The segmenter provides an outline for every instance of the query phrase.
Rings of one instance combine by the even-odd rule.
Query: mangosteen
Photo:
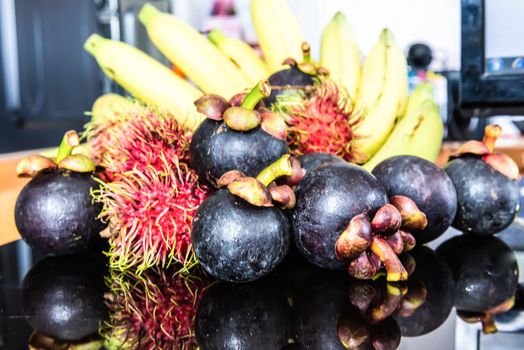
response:
[[[341,272],[332,272],[324,273],[318,270],[316,274],[308,276],[303,282],[298,294],[294,295],[293,302],[294,328],[294,338],[300,349],[338,349],[343,350],[345,348],[339,339],[337,332],[337,325],[340,315],[349,308],[348,291],[349,284],[347,278]],[[356,314],[360,323],[366,326],[366,323],[360,315]]]
[[[426,216],[428,223],[424,229],[412,231],[417,243],[426,243],[435,239],[445,232],[453,221],[457,210],[457,196],[452,181],[445,172],[433,163],[415,156],[395,156],[387,159],[378,164],[372,171],[387,193],[388,197],[399,195],[408,197],[414,201],[418,207]]]
[[[195,323],[195,331],[198,344],[202,350],[212,350],[245,349],[256,350],[260,349],[269,350],[280,350],[286,346],[291,335],[290,327],[291,316],[289,306],[284,294],[280,293],[274,286],[263,281],[258,281],[250,284],[237,285],[222,283],[215,284],[207,291],[198,307]]]
[[[73,131],[67,133],[61,145],[56,162],[40,156],[33,156],[23,159],[18,166],[17,171],[19,176],[35,176],[24,186],[17,199],[15,209],[15,221],[22,238],[32,247],[52,255],[72,254],[95,248],[100,245],[101,239],[98,233],[105,227],[97,218],[101,210],[101,204],[93,202],[91,192],[99,188],[99,184],[95,181],[93,173],[95,169],[93,162],[81,154],[70,155],[74,145],[78,145],[78,135]]]
[[[106,271],[103,263],[99,260],[88,256],[77,255],[70,256],[48,257],[42,260],[29,271],[22,282],[22,302],[25,318],[34,330],[52,338],[63,341],[79,341],[97,333],[101,322],[105,320],[107,313],[103,297],[106,289],[104,283],[104,275]]]
[[[453,297],[454,285],[452,272],[443,258],[437,253],[431,249],[425,246],[417,246],[414,250],[408,253],[413,259],[415,263],[415,269],[407,283],[408,292],[404,299],[405,307],[395,314],[394,317],[400,328],[402,336],[415,337],[429,333],[436,329],[444,323],[451,312],[453,305]],[[412,306],[417,306],[416,310]]]
[[[298,157],[298,159],[302,168],[305,172],[312,170],[321,166],[326,165],[333,163],[339,162],[346,163],[343,159],[335,155],[330,153],[318,152],[310,153]]]
[[[454,305],[460,312],[473,313],[475,318],[483,322],[485,332],[491,332],[496,330],[490,316],[510,309],[513,304],[518,285],[518,269],[516,257],[511,249],[501,240],[492,236],[462,235],[452,238],[444,242],[437,248],[437,252],[446,260],[452,271],[455,285],[454,292]],[[471,315],[463,314],[464,318],[468,319]]]
[[[229,183],[226,189],[220,190],[208,198],[200,205],[192,225],[191,240],[196,255],[202,265],[211,275],[225,281],[234,282],[245,282],[257,279],[271,272],[284,258],[289,250],[290,238],[290,228],[287,216],[283,210],[274,206],[273,201],[279,201],[282,206],[287,207],[295,203],[294,192],[286,185],[267,188],[277,177],[291,174],[292,170],[288,155],[285,155],[265,169],[255,178],[241,176]]]
[[[277,101],[277,96],[284,95],[289,95],[299,91],[304,91],[306,88],[311,87],[315,84],[315,76],[327,74],[327,70],[321,67],[317,67],[315,63],[311,61],[310,45],[305,42],[302,44],[303,58],[303,62],[299,63],[290,58],[286,59],[282,64],[287,65],[291,67],[280,70],[271,75],[268,79],[272,89],[270,96],[265,99],[264,101],[267,106],[270,106]]]
[[[386,193],[375,177],[359,167],[348,163],[337,162],[320,167],[306,173],[296,190],[296,206],[291,214],[291,225],[296,245],[299,251],[312,263],[320,267],[328,269],[340,269],[348,266],[348,262],[337,258],[335,251],[335,245],[339,237],[354,217],[360,214],[374,215],[378,209],[388,203]]]
[[[266,128],[260,112],[253,109],[263,96],[269,95],[270,87],[267,81],[258,84],[245,98],[240,106],[232,106],[226,101],[216,96],[212,97],[220,107],[208,110],[198,104],[210,104],[209,99],[196,101],[196,103],[200,110],[208,116],[199,126],[192,137],[190,145],[190,154],[192,166],[198,175],[201,181],[206,182],[216,187],[218,179],[225,173],[232,170],[238,170],[248,176],[255,176],[267,166],[289,152],[285,136],[278,138],[269,133]],[[267,123],[272,125],[271,118],[267,118]]]
[[[494,144],[502,130],[496,125],[488,125],[486,129],[483,142],[471,141],[464,144],[446,165],[445,169],[456,189],[458,204],[458,209],[452,226],[463,232],[485,235],[490,235],[500,232],[512,223],[520,208],[519,169],[515,162],[505,154],[499,153],[493,153]]]

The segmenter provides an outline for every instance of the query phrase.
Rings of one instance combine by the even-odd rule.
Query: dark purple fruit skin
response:
[[[302,169],[306,171],[310,171],[321,166],[336,162],[340,162],[345,163],[343,159],[333,154],[320,152],[313,152],[315,153],[310,153],[297,157],[301,165]]]
[[[441,326],[446,321],[452,310],[454,285],[453,276],[450,268],[441,256],[431,249],[425,246],[418,246],[408,253],[415,259],[416,265],[415,271],[409,278],[407,283],[408,289],[417,283],[422,282],[426,289],[427,294],[425,302],[410,317],[402,317],[398,315],[393,316],[400,327],[402,336],[415,337],[429,333]]]
[[[84,174],[63,170],[45,170],[38,173],[29,183],[24,186],[17,199],[15,209],[15,220],[17,228],[23,238],[30,246],[50,255],[57,255],[74,254],[91,249],[100,244],[101,239],[99,233],[105,226],[96,219],[101,209],[101,203],[92,204],[91,189],[99,189],[99,184],[94,180],[92,174]]]
[[[424,212],[428,220],[428,226],[423,230],[413,232],[418,244],[430,242],[444,233],[452,223],[457,210],[457,197],[454,185],[445,172],[433,163],[421,158],[413,156],[395,156],[387,159],[378,164],[372,172],[383,186],[389,197],[396,195],[402,195],[411,198],[422,212]]]
[[[446,260],[452,271],[455,282],[454,295],[454,304],[457,309],[467,311],[482,312],[499,305],[514,295],[518,284],[518,270],[516,258],[512,250],[498,238],[492,236],[462,235],[447,240],[437,248],[437,252]]]
[[[298,294],[294,295],[294,303],[293,307],[294,319],[294,338],[300,349],[321,350],[344,350],[345,348],[339,340],[337,333],[337,323],[342,314],[351,312],[353,317],[360,319],[365,322],[359,314],[351,307],[348,295],[349,285],[346,273],[334,272],[327,273],[320,271],[315,271],[317,272],[303,281],[303,287]]]
[[[274,286],[259,281],[249,284],[237,285],[221,283],[212,286],[203,298],[198,307],[195,323],[195,333],[200,348],[204,350],[234,350],[238,349],[263,350],[279,350],[286,346],[291,335],[290,324],[291,316],[289,306],[284,295],[275,290]]]
[[[33,329],[52,338],[64,341],[78,341],[98,332],[100,322],[106,319],[107,313],[103,296],[105,292],[104,278],[105,268],[100,262],[88,256],[72,255],[70,256],[47,257],[32,268],[24,278],[22,285],[22,304],[25,318]]]
[[[311,86],[314,85],[315,81],[314,77],[305,73],[304,73],[295,67],[291,67],[279,71],[270,76],[268,80],[272,88],[271,94],[268,98],[264,99],[264,103],[268,106],[275,103],[277,99],[277,96],[284,94],[289,94],[297,90],[301,90],[297,87]]]
[[[478,157],[464,157],[453,160],[446,165],[445,170],[451,179],[456,189],[458,204],[457,214],[451,225],[461,231],[485,235],[491,235],[501,231],[512,223],[519,210],[520,195],[518,182],[507,177],[490,166]]]
[[[291,224],[296,245],[299,251],[312,263],[320,267],[328,269],[339,269],[347,267],[347,261],[341,261],[336,258],[334,246],[339,236],[347,226],[353,217],[362,213],[368,213],[371,217],[381,207],[387,203],[387,197],[385,192],[374,176],[357,166],[347,163],[333,163],[307,172],[296,189],[296,206],[291,214]]]
[[[208,198],[201,204],[193,222],[191,237],[195,253],[204,269],[218,279],[230,282],[247,282],[255,280],[271,272],[285,257],[289,249],[290,241],[290,231],[289,222],[284,212],[276,207],[256,207],[229,193],[226,189],[222,189]]]
[[[217,180],[226,172],[232,170],[239,170],[249,176],[256,177],[262,170],[288,152],[287,142],[278,139],[265,132],[259,127],[247,132],[238,132],[227,127],[224,123],[207,119],[202,122],[193,135],[190,145],[190,154],[192,166],[202,181],[215,185]]]

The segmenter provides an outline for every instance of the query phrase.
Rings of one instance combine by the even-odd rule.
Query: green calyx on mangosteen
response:
[[[501,132],[501,128],[497,125],[488,125],[485,129],[485,135],[483,141],[468,141],[458,149],[457,153],[452,156],[445,169],[456,189],[458,205],[457,213],[452,224],[453,227],[466,233],[471,233],[483,235],[490,235],[500,232],[512,223],[520,208],[519,171],[517,164],[507,155],[494,152],[494,145]]]
[[[274,206],[273,201],[285,208],[293,207],[295,200],[294,191],[286,185],[272,187],[270,186],[277,177],[292,175],[290,156],[286,154],[261,172],[256,178],[248,177],[237,171],[228,173],[221,177],[221,183],[228,189],[222,189],[208,198],[201,204],[193,221],[191,236],[193,248],[199,261],[206,271],[218,279],[230,282],[246,282],[255,280],[271,272],[284,258],[289,250],[290,232],[289,221],[283,210]]]
[[[413,224],[425,225],[415,220],[426,220],[425,216],[409,198],[400,196],[400,199],[389,205],[386,193],[375,177],[360,167],[343,162],[332,162],[307,172],[296,190],[296,205],[291,215],[292,230],[297,248],[311,263],[326,269],[339,269],[347,266],[349,274],[358,279],[369,279],[376,275],[383,265],[386,269],[388,282],[405,281],[409,276],[397,255],[414,248],[415,239],[408,231],[412,229]],[[402,221],[402,218],[410,218],[412,222],[408,220]]]
[[[95,248],[101,241],[99,232],[103,229],[103,225],[97,218],[102,206],[92,202],[91,192],[100,186],[93,176],[95,165],[88,157],[79,154],[71,155],[72,149],[80,144],[78,136],[75,131],[69,131],[65,135],[59,148],[57,158],[54,160],[40,156],[32,156],[22,159],[17,168],[17,175],[34,177],[24,186],[17,199],[15,209],[15,221],[22,238],[31,246],[47,254],[56,255],[72,254]]]
[[[389,197],[400,195],[408,197],[414,201],[419,209],[426,215],[428,223],[424,229],[414,229],[412,232],[418,243],[424,243],[432,241],[444,233],[452,223],[457,210],[457,197],[454,185],[446,172],[433,163],[421,158],[413,156],[396,156],[384,160],[373,169],[372,173],[383,186]]]
[[[197,109],[208,116],[199,126],[192,137],[190,145],[190,153],[192,166],[202,181],[209,183],[216,187],[218,181],[222,175],[229,171],[238,170],[249,176],[255,176],[267,166],[289,152],[286,140],[286,124],[278,115],[266,110],[257,110],[257,104],[265,97],[270,95],[271,87],[267,81],[261,81],[244,97],[241,105],[233,105],[222,98],[214,95],[208,95],[196,101]]]

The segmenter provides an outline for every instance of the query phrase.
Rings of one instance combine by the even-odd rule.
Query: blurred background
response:
[[[297,17],[305,36],[312,46],[313,58],[318,55],[322,29],[337,11],[343,11],[352,25],[363,53],[367,52],[376,41],[382,28],[388,27],[395,32],[398,42],[404,49],[411,67],[410,78],[411,87],[421,80],[429,80],[434,84],[436,97],[441,107],[441,115],[447,126],[446,140],[460,140],[479,137],[488,117],[505,116],[496,120],[502,123],[507,137],[517,137],[521,135],[524,100],[523,92],[515,92],[522,84],[524,45],[521,39],[524,29],[519,20],[524,14],[524,2],[516,0],[442,0],[437,2],[429,0],[288,0]],[[169,64],[152,45],[137,18],[137,12],[147,0],[1,0],[0,5],[0,153],[47,147],[56,144],[66,129],[80,129],[88,119],[84,112],[89,111],[94,100],[103,93],[113,91],[124,93],[120,88],[103,76],[94,59],[82,50],[83,41],[93,32],[129,43],[145,51],[164,63]],[[152,0],[153,4],[161,9],[175,14],[203,32],[218,27],[228,34],[243,39],[256,47],[256,37],[251,23],[250,0]],[[468,77],[468,84],[461,84],[461,74]]]

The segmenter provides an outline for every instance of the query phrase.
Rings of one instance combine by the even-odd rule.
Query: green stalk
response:
[[[301,47],[303,54],[303,63],[307,63],[311,62],[311,49],[310,45],[306,42],[303,42],[301,46]]]
[[[262,80],[247,94],[243,101],[241,105],[242,108],[253,110],[258,103],[264,98],[269,96],[271,92],[271,87],[270,83],[266,80]]]
[[[259,181],[266,187],[270,185],[274,180],[282,176],[289,176],[293,175],[293,169],[291,165],[290,158],[290,154],[286,154],[260,172],[256,178]]]
[[[70,155],[75,147],[77,147],[80,143],[79,137],[76,131],[70,130],[65,133],[61,143],[58,149],[57,155],[55,160],[58,165],[62,160]]]

